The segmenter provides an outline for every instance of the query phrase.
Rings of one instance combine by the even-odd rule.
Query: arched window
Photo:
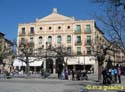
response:
[[[42,44],[42,36],[40,36],[39,39],[39,44]]]
[[[67,53],[70,54],[71,54],[71,47],[67,47]]]
[[[67,37],[67,43],[71,43],[71,36],[69,34]]]
[[[34,42],[34,38],[32,37],[30,37],[30,42]]]
[[[81,43],[81,36],[77,36],[77,43]]]
[[[51,44],[52,40],[52,36],[48,36],[48,42],[50,42]]]
[[[61,36],[57,36],[57,43],[61,43],[62,39]]]

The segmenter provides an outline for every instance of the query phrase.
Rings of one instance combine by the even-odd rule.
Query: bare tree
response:
[[[67,63],[68,57],[72,56],[71,55],[71,52],[69,52],[67,51],[67,47],[66,47],[62,45],[61,45],[57,47],[52,48],[54,47],[50,47],[51,51],[55,52],[56,53],[57,53],[55,57],[58,57],[63,58],[64,69],[65,68],[67,67]],[[64,61],[64,59],[65,57],[66,59],[65,60],[67,61]]]
[[[27,78],[31,77],[30,76],[30,63],[34,62],[34,61],[38,59],[32,58],[34,53],[33,54],[33,49],[34,43],[28,42],[30,43],[23,43],[19,44],[18,48],[17,46],[18,53],[17,54],[17,58],[21,61],[25,63],[26,67]],[[30,49],[30,47],[31,47],[31,48]]]
[[[30,75],[30,63],[35,62],[33,61],[38,60],[45,59],[43,60],[47,61],[47,58],[61,58],[63,61],[64,67],[67,67],[67,63],[66,63],[68,59],[68,56],[65,63],[64,61],[64,57],[68,55],[67,50],[66,52],[67,48],[63,46],[55,47],[54,47],[50,45],[45,44],[47,45],[46,48],[43,48],[43,47],[35,49],[29,47],[33,47],[31,46],[35,44],[27,43],[22,43],[24,44],[19,44],[19,46],[17,46],[18,53],[17,58],[26,64],[26,69],[27,77],[31,76]],[[31,57],[35,57],[35,59],[32,59],[31,61]],[[43,71],[46,72],[47,72],[47,70]]]
[[[105,27],[104,30],[105,30],[110,34],[108,34],[110,38],[110,40],[113,44],[117,44],[117,48],[118,46],[121,50],[122,48],[122,50],[125,55],[125,38],[124,40],[125,32],[125,25],[124,27],[125,21],[125,1],[123,0],[92,0],[95,1],[97,3],[101,3],[103,6],[103,10],[102,10],[103,12],[99,15],[95,15],[96,18],[103,23],[104,27]]]
[[[98,62],[101,62],[101,65],[99,67],[102,65],[105,59],[105,55],[106,56],[108,50],[114,50],[111,48],[117,48],[122,50],[125,55],[125,38],[124,40],[125,32],[125,25],[124,27],[125,21],[125,1],[123,0],[92,0],[90,1],[94,1],[95,4],[101,4],[102,10],[100,11],[103,11],[97,14],[96,12],[94,16],[97,20],[99,20],[101,24],[102,24],[104,28],[103,29],[107,35],[107,36],[110,40],[110,45],[104,49],[103,50],[103,54],[101,55],[96,55],[98,56],[97,60],[98,58]],[[107,67],[110,67],[111,65],[108,61],[107,63]],[[101,74],[99,74],[98,77],[101,78]]]

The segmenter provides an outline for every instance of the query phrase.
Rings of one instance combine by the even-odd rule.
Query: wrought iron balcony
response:
[[[30,47],[34,47],[34,42],[29,42],[28,45]]]
[[[92,45],[91,41],[87,41],[86,40],[85,45]]]
[[[76,34],[81,34],[81,29],[80,31],[76,30],[73,32]]]
[[[35,35],[35,33],[28,33],[29,36],[31,36]]]
[[[84,34],[91,34],[92,33],[90,29],[90,31],[86,31],[85,29]]]
[[[27,34],[25,33],[19,33],[19,36],[25,36]]]
[[[77,41],[76,40],[75,45],[82,45],[82,42],[81,41]]]

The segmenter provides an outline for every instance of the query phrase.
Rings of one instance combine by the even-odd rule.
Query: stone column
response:
[[[18,69],[21,70],[21,66],[18,66]]]
[[[94,74],[98,74],[98,62],[95,58],[94,70]]]
[[[56,59],[53,59],[53,74],[56,74]]]
[[[34,72],[36,75],[36,68],[38,67],[34,66]]]
[[[45,73],[46,70],[46,61],[47,59],[45,58],[44,64],[43,67]]]

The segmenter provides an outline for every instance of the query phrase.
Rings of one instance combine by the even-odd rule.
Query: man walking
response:
[[[114,82],[117,83],[117,67],[114,67]]]
[[[121,70],[119,66],[118,67],[117,69],[118,75],[119,84],[121,84]]]

